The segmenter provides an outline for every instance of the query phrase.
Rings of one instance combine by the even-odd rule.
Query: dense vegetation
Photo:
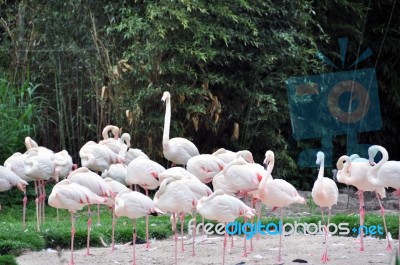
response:
[[[23,137],[30,135],[43,145],[57,151],[66,148],[77,162],[79,149],[87,140],[98,140],[103,126],[110,123],[121,127],[132,135],[133,145],[142,149],[154,159],[162,163],[161,141],[164,107],[160,101],[163,90],[171,91],[173,104],[171,136],[185,136],[193,141],[202,153],[209,153],[220,147],[251,150],[257,161],[261,161],[266,149],[276,151],[277,162],[275,175],[288,179],[298,188],[309,189],[316,172],[297,167],[297,157],[303,149],[320,146],[320,140],[295,141],[292,136],[285,80],[292,76],[303,76],[337,70],[325,66],[316,56],[317,49],[327,55],[335,64],[340,65],[340,56],[337,37],[349,37],[345,65],[349,65],[369,46],[374,55],[359,64],[357,68],[376,67],[384,129],[379,131],[358,134],[359,142],[381,144],[388,147],[391,158],[400,160],[398,137],[399,129],[395,116],[399,109],[399,90],[400,78],[397,73],[400,55],[398,26],[400,18],[395,6],[396,1],[341,0],[337,1],[234,1],[230,3],[202,1],[121,1],[117,4],[106,1],[18,1],[0,0],[0,96],[2,109],[0,123],[0,162],[17,150],[23,151]],[[346,152],[345,137],[336,137],[334,159]]]

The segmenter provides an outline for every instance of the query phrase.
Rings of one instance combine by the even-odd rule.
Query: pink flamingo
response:
[[[145,158],[140,157],[132,161],[131,161],[127,168],[126,183],[128,185],[134,185],[138,184],[145,190],[146,196],[149,196],[148,190],[154,190],[159,186],[159,182],[158,178],[159,174],[165,171],[165,168],[156,162]],[[148,228],[149,222],[149,216],[146,216],[146,247],[150,249],[150,244]]]
[[[92,141],[90,141],[80,148],[79,154],[81,159],[81,163],[83,167],[86,167],[94,171],[98,171],[103,172],[110,167],[111,164],[118,163],[123,163],[124,158],[126,154],[126,149],[121,145],[120,153],[118,155],[105,145],[98,144]]]
[[[101,175],[101,176],[103,179],[108,178],[110,178],[120,183],[125,186],[126,186],[127,166],[126,166],[123,164],[111,164],[108,170],[107,168]]]
[[[374,165],[368,172],[367,174],[369,182],[370,182],[377,187],[391,187],[397,190],[393,193],[399,197],[399,208],[400,206],[400,161],[388,161],[389,157],[387,150],[383,147],[378,145],[373,145],[368,149],[369,157],[369,161],[371,165]],[[381,152],[382,158],[375,166],[374,158],[378,152]],[[390,253],[391,249],[391,246],[389,238],[387,237],[388,242],[387,249]],[[399,238],[399,248],[398,252],[400,255],[400,236]],[[384,219],[385,230],[386,228],[386,223],[384,218]],[[399,228],[400,226],[400,217],[399,219]],[[400,235],[400,229],[398,234]],[[383,212],[382,213],[383,217],[384,217]]]
[[[149,159],[149,158],[142,150],[135,148],[129,148],[126,155],[124,163],[127,167],[128,166],[130,162],[139,157]]]
[[[177,243],[178,235],[176,227],[176,214],[181,213],[181,225],[184,223],[184,213],[191,213],[194,218],[195,215],[196,206],[198,199],[213,192],[204,184],[200,182],[197,178],[193,179],[182,175],[180,180],[178,176],[174,177],[167,178],[161,182],[159,190],[155,193],[154,200],[156,206],[165,212],[169,212],[173,214],[173,228],[175,232],[174,241],[175,239],[175,265],[177,262]],[[194,243],[195,239],[195,234],[193,234],[193,242],[192,255],[195,255]],[[183,244],[183,234],[182,235],[182,251],[184,251]],[[183,233],[182,227],[181,227],[181,232]]]
[[[114,152],[118,154],[118,153],[120,149],[119,143],[120,145],[119,137],[120,129],[116,126],[112,125],[109,125],[105,126],[102,132],[102,134],[103,140],[99,141],[99,144],[104,145],[108,147]],[[113,139],[109,137],[109,132],[111,131],[113,135]]]
[[[46,196],[45,191],[45,182],[55,177],[54,172],[54,163],[51,158],[54,154],[49,150],[45,148],[36,147],[29,149],[26,153],[26,158],[24,161],[24,174],[29,177],[34,178],[37,183],[37,194],[38,196],[35,201],[36,203],[36,211],[37,227],[37,231],[40,231],[40,227],[41,223],[45,221],[45,200]]]
[[[111,189],[103,179],[98,175],[85,167],[81,167],[72,172],[68,177],[71,182],[76,183],[87,188],[95,194],[101,197],[109,197],[114,195]],[[87,251],[86,255],[90,255],[89,247],[90,245],[90,232],[92,220],[91,215],[90,209],[92,204],[88,204],[88,214],[89,216],[87,224],[88,224],[87,245]],[[98,224],[100,224],[99,207],[98,205]]]
[[[36,180],[33,178],[29,177],[24,174],[24,172],[25,160],[27,156],[28,155],[17,152],[18,153],[15,153],[11,156],[4,162],[4,166],[13,172],[19,177],[27,182],[30,182]],[[26,226],[26,210],[27,200],[26,189],[24,190],[23,207],[23,228],[27,227]]]
[[[115,200],[114,196],[110,196],[105,204],[112,209],[112,242],[111,251],[113,252],[115,249],[115,227],[116,223],[115,206]],[[126,189],[127,187],[119,182],[114,180],[109,177],[105,177],[104,180],[111,190],[114,195],[118,195],[121,191]]]
[[[355,186],[358,190],[357,193],[359,196],[360,225],[362,229],[364,223],[365,210],[364,209],[364,191],[371,191],[375,192],[379,203],[381,208],[381,213],[384,221],[385,231],[387,235],[387,230],[384,217],[384,209],[381,202],[381,198],[384,198],[386,193],[383,186],[376,186],[369,181],[367,175],[368,172],[372,167],[367,159],[360,158],[356,158],[353,160],[348,156],[344,155],[339,158],[336,165],[338,170],[337,173],[337,180],[342,183]],[[360,228],[360,251],[364,251],[364,246],[363,241],[364,235],[364,231]],[[388,239],[388,251],[392,250],[391,249],[390,242]]]
[[[321,207],[322,219],[323,217],[323,211],[322,207],[327,207],[329,212],[328,213],[327,225],[325,227],[325,242],[324,240],[325,247],[325,251],[322,257],[321,261],[324,263],[329,261],[327,247],[327,236],[328,232],[331,213],[331,207],[337,204],[338,196],[339,192],[336,183],[331,179],[324,176],[324,152],[318,152],[317,157],[316,164],[319,164],[320,166],[317,180],[314,183],[312,191],[312,197],[315,203]]]
[[[26,189],[26,186],[29,184],[24,180],[22,179],[12,171],[6,167],[0,166],[0,192],[6,191],[12,188],[12,187],[16,187],[25,193]],[[1,206],[0,204],[0,208],[1,210]]]
[[[84,206],[92,204],[102,204],[106,202],[106,199],[98,196],[85,187],[75,183],[72,183],[69,179],[64,179],[55,185],[49,197],[48,201],[49,205],[56,208],[67,209],[71,214],[71,255],[70,264],[73,265],[74,263],[74,257],[73,252],[75,229],[75,221],[74,214],[78,210],[82,210]]]
[[[305,199],[299,195],[296,189],[289,183],[282,179],[273,179],[271,175],[272,170],[274,165],[274,153],[270,150],[268,150],[265,155],[265,159],[264,162],[267,166],[267,174],[265,177],[259,176],[260,183],[258,189],[261,202],[268,206],[275,208],[281,208],[280,211],[281,222],[283,225],[283,219],[282,208],[287,206],[293,203],[305,204]],[[282,261],[281,256],[282,238],[282,230],[280,233],[278,260],[280,264]]]
[[[244,216],[247,218],[252,218],[255,214],[255,210],[247,206],[243,202],[236,198],[225,194],[222,190],[217,190],[209,196],[201,198],[197,203],[197,210],[200,214],[204,218],[217,221],[221,223],[225,223],[225,227],[228,222],[234,222],[236,218],[240,216]],[[223,264],[225,264],[225,257],[227,238],[227,233],[225,228],[225,235],[223,243]]]
[[[148,197],[138,192],[126,188],[119,192],[115,199],[115,212],[116,216],[126,216],[134,220],[133,235],[133,260],[132,264],[135,265],[136,263],[135,247],[136,241],[136,219],[141,217],[150,215],[157,216],[164,213],[159,209],[155,205],[153,201]]]
[[[248,163],[254,163],[254,161],[253,156],[251,152],[247,150],[243,150],[236,152],[231,151],[223,148],[221,148],[211,154],[217,157],[227,164],[233,161],[239,157],[243,157]]]
[[[201,154],[190,158],[187,162],[187,171],[191,173],[199,179],[202,183],[208,183],[212,181],[214,176],[218,173],[223,170],[225,164],[222,160],[215,156],[208,154]]]
[[[178,137],[169,139],[170,126],[171,116],[171,96],[169,92],[165,91],[162,97],[162,101],[166,102],[165,121],[164,123],[163,138],[162,142],[163,146],[163,151],[164,157],[168,160],[173,162],[173,164],[186,165],[189,159],[194,156],[199,155],[199,152],[197,148],[192,142],[185,138]]]

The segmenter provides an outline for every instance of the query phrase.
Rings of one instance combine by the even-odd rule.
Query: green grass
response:
[[[11,255],[7,255],[1,256],[0,254],[0,264],[5,265],[18,265],[18,263],[16,261],[15,257]]]

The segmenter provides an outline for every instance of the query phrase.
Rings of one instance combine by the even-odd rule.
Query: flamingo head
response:
[[[267,165],[274,159],[274,155],[273,151],[269,150],[265,153],[265,158],[263,162],[263,164]]]
[[[243,157],[246,161],[246,162],[250,163],[254,163],[254,161],[253,156],[251,152],[246,150],[241,150],[243,151],[240,151],[236,154],[239,156]]]
[[[163,94],[162,99],[160,99],[164,102],[168,99],[170,99],[170,93],[167,91],[166,90]]]
[[[22,183],[18,183],[16,186],[18,189],[25,193],[26,189],[26,185]]]
[[[320,165],[324,160],[324,153],[320,151],[317,153],[317,157],[316,164]]]
[[[379,150],[377,145],[372,145],[374,146],[369,147],[368,151],[369,161],[370,164],[373,165],[375,164],[374,159]]]

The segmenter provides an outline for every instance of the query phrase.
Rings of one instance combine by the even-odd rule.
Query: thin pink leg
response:
[[[376,191],[375,193],[379,203],[382,217],[385,231],[385,233],[388,243],[386,249],[389,252],[393,251],[392,250],[392,248],[389,237],[388,236],[387,225],[386,223],[384,209],[382,205],[380,196]]]
[[[115,229],[116,221],[116,217],[115,212],[113,207],[112,209],[112,242],[111,251],[112,253],[115,249]]]
[[[360,207],[359,205],[360,217],[360,227],[359,231],[360,241],[360,251],[364,251],[364,242],[363,244],[364,231],[363,229],[365,212],[364,209],[364,199],[363,192],[364,191],[360,190],[358,191],[359,199]]]
[[[150,216],[146,215],[146,249],[149,249],[150,247],[149,232],[149,217]],[[148,189],[145,189],[146,195],[148,198]]]
[[[133,231],[133,258],[132,265],[136,265],[136,257],[135,253],[136,237],[136,219],[133,219],[134,226]]]
[[[225,229],[225,232],[223,244],[223,265],[225,264],[225,254],[226,250],[227,238],[227,233]],[[226,224],[225,222],[225,226],[226,228]]]
[[[196,220],[197,222],[196,217],[196,213],[195,211],[193,215],[194,217],[194,225],[192,229],[192,235],[193,237],[192,242],[193,240],[192,244],[193,242],[192,249],[192,255],[194,258],[195,254],[195,246],[196,230],[197,229],[196,226],[197,223]]]
[[[40,213],[39,196],[40,198],[38,186],[39,184],[39,180],[35,180],[34,182],[35,186],[36,197],[35,201],[36,207],[36,218],[37,224],[36,222],[37,227],[37,231],[40,232]]]
[[[41,223],[45,223],[45,207],[46,195],[45,184],[46,184],[44,180],[42,180],[42,218]]]
[[[325,252],[324,252],[322,257],[321,260],[324,264],[325,263],[329,261],[328,255],[328,252],[327,247],[328,249],[328,244],[327,239],[329,231],[328,230],[329,223],[330,221],[331,211],[329,208],[328,219],[327,223],[324,228],[325,232],[325,243],[324,241],[325,247]]]
[[[75,227],[75,220],[74,215],[71,211],[71,254],[70,265],[74,265],[74,255],[73,251],[74,243]]]
[[[175,231],[174,232],[175,251],[175,264],[177,264],[177,245],[178,235],[176,225],[176,216],[174,212],[173,215],[173,226]]]
[[[280,232],[279,246],[278,257],[278,263],[282,263],[281,255],[282,241],[282,235],[283,231],[281,231]],[[283,217],[282,208],[280,208],[280,214],[282,226],[282,230],[283,230]]]
[[[180,214],[181,230],[181,251],[184,252],[184,230],[183,232],[184,218],[185,214],[183,213]]]
[[[26,191],[24,192],[23,205],[23,229],[27,228],[26,227],[26,212],[27,198]]]
[[[249,251],[250,253],[253,252],[253,235],[250,239],[250,250]],[[252,227],[254,227],[254,217],[252,217],[251,220]]]
[[[92,221],[91,214],[90,208],[91,210],[91,205],[88,205],[88,215],[89,217],[87,223],[88,226],[87,231],[87,250],[86,255],[90,255],[90,233]]]
[[[257,200],[256,205],[257,211],[256,209],[257,215],[257,225],[261,219],[261,216],[262,206],[259,200]],[[261,233],[257,233],[256,238],[256,240],[259,240],[260,234]]]
[[[244,242],[244,248],[243,257],[247,257],[247,247],[246,244],[247,246],[246,241],[247,240],[245,235],[243,236]],[[247,219],[245,216],[244,218],[244,223],[248,222],[247,221]]]

